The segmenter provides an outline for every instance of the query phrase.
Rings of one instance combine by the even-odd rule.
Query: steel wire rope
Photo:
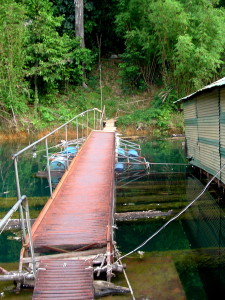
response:
[[[123,267],[123,273],[126,280],[128,286],[130,290],[131,296],[132,294],[132,299],[135,300],[137,299],[135,298],[133,290],[127,275],[125,270]],[[115,250],[115,254],[118,259],[119,262],[122,266],[122,264],[121,260],[119,256],[119,252],[115,244],[114,246]]]
[[[130,184],[130,183],[142,178],[149,175],[151,173],[149,172],[145,173],[145,174],[138,177],[132,180],[130,180],[130,181],[125,183],[125,184],[117,186],[120,187],[118,188],[123,187],[127,185]]]
[[[122,179],[118,180],[117,179],[117,183],[120,183],[127,179],[129,179],[131,177],[139,176],[140,174],[140,172],[137,172],[131,175],[126,176],[128,177],[123,177]],[[148,172],[143,175],[140,176],[142,177],[137,177],[133,180],[128,181],[125,185],[141,178],[150,174],[150,172]],[[124,185],[119,185],[119,187],[123,187]]]
[[[162,226],[153,234],[146,240],[134,249],[128,253],[120,257],[115,263],[120,262],[118,261],[130,255],[138,250],[148,243],[149,241],[159,233],[173,221],[179,217],[182,214],[195,202],[202,196],[207,189],[208,187],[211,183],[222,170],[224,169],[225,165],[225,163],[216,173],[206,185],[197,197],[193,200],[186,206],[177,214],[172,218],[169,220]]]

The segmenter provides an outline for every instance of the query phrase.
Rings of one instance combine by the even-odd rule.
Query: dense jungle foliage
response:
[[[174,117],[176,109],[173,101],[225,75],[224,65],[225,59],[225,0],[209,0],[79,0],[84,6],[85,49],[81,45],[75,33],[75,0],[3,0],[0,4],[0,121],[2,130],[40,129],[60,121],[68,120],[73,115],[93,106],[100,107],[100,86],[103,86],[103,99],[109,116],[113,116],[120,111],[127,115],[117,121],[119,125],[155,124],[160,128],[168,129],[168,125]],[[132,103],[145,103],[141,107]],[[102,75],[102,83],[98,80]],[[86,89],[81,85],[85,82]],[[181,120],[178,127],[182,127]]]

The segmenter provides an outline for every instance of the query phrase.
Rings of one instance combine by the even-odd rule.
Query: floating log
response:
[[[169,216],[173,215],[173,210],[169,210],[168,212],[157,211],[153,210],[150,210],[146,211],[140,211],[119,213],[115,213],[114,216],[115,221],[126,221],[142,219],[147,218],[151,218],[165,216]]]
[[[106,296],[113,295],[123,294],[130,293],[130,289],[128,288],[114,285],[113,283],[100,280],[96,280],[93,282],[95,293],[95,298],[98,298]]]
[[[131,212],[117,213],[114,214],[114,219],[117,221],[124,221],[140,219],[147,218],[151,218],[161,216],[168,216],[173,215],[173,210],[169,210],[168,212],[157,211],[151,210],[147,210],[149,211],[141,211]],[[19,229],[21,228],[19,219],[11,219],[8,223],[4,230],[12,230]],[[35,219],[32,219],[30,221],[32,225],[34,223]]]
[[[26,280],[34,280],[34,274],[27,272],[10,271],[10,272],[7,271],[1,267],[0,268],[0,274],[4,274],[2,275],[0,275],[0,281],[9,281],[24,282]]]

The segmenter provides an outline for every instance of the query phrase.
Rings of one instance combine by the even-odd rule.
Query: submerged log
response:
[[[151,210],[147,210],[149,211],[136,211],[132,212],[116,213],[114,215],[115,220],[118,221],[127,221],[147,218],[151,218],[165,216],[169,216],[173,215],[173,210],[169,210],[168,212],[157,211]]]
[[[95,298],[104,297],[104,296],[113,295],[123,294],[130,293],[130,289],[128,288],[114,285],[113,283],[100,280],[96,280],[93,282],[94,286],[95,294]]]

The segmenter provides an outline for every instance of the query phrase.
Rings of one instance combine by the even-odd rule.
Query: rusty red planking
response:
[[[40,215],[32,227],[32,231],[34,247],[40,251],[46,250],[46,247],[57,247],[67,249],[74,249],[95,244],[95,247],[100,247],[107,244],[107,235],[108,225],[111,224],[113,199],[114,179],[115,141],[115,132],[93,131],[71,164],[70,169],[64,177],[63,182],[53,197],[48,202]]]
[[[37,277],[35,281],[35,285],[32,299],[36,300],[55,299],[69,299],[73,300],[80,299],[78,300],[84,299],[85,300],[94,299],[93,276],[92,261],[72,260],[57,260],[49,259],[49,260],[40,261],[40,265],[37,273]]]

